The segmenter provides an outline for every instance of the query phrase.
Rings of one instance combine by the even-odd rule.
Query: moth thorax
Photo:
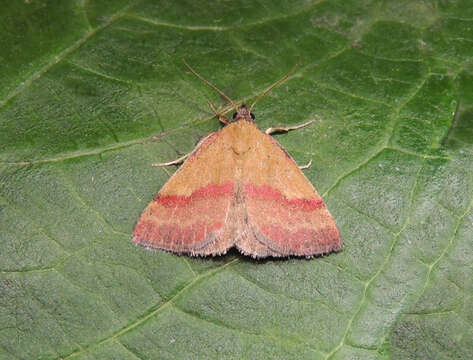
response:
[[[248,130],[248,126],[252,126],[247,123],[243,122],[239,122],[235,124],[232,124],[233,130],[233,136],[231,144],[232,151],[237,155],[242,155],[246,153],[250,149],[250,145],[251,139],[247,138],[250,135],[248,131],[245,131],[245,129]]]

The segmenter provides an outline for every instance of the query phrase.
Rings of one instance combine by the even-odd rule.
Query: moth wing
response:
[[[167,182],[145,209],[138,221],[133,232],[133,242],[147,247],[161,249],[178,253],[188,253],[194,255],[224,254],[233,243],[233,239],[226,223],[233,196],[233,174],[234,168],[233,159],[230,153],[224,149],[225,144],[220,137],[223,130],[211,134],[202,141],[184,163]]]
[[[336,225],[323,200],[290,156],[275,139],[255,127],[250,131],[254,140],[243,169],[243,184],[248,227],[241,239],[236,245],[242,252],[256,257],[297,255],[302,256],[310,256],[338,250],[342,248],[342,244],[339,232]]]

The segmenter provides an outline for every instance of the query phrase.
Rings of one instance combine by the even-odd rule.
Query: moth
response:
[[[133,232],[133,242],[144,246],[192,256],[201,256],[225,254],[230,248],[235,247],[242,253],[256,258],[298,256],[310,257],[339,250],[343,245],[336,224],[325,203],[290,155],[270,134],[277,132],[293,130],[307,125],[311,122],[291,127],[272,127],[263,132],[257,125],[252,110],[255,104],[271,90],[282,83],[294,72],[297,65],[287,75],[264,91],[250,107],[235,104],[230,98],[185,63],[192,73],[224,97],[232,105],[234,112],[232,119],[228,120],[209,103],[212,109],[224,127],[206,136],[191,153],[175,161],[155,165],[160,166],[175,165],[183,161],[182,165],[171,177],[148,205],[138,220]]]

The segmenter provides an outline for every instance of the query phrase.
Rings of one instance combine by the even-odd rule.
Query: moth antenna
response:
[[[217,92],[228,101],[231,103],[236,112],[238,112],[238,108],[237,106],[226,94],[211,83],[198,74],[184,59],[183,61],[184,63],[187,68],[196,76],[203,82],[208,86]]]
[[[258,97],[253,103],[250,107],[249,112],[251,112],[255,104],[258,102],[266,95],[272,90],[277,87],[283,83],[294,73],[297,68],[301,63],[301,59],[285,76],[272,85],[262,92],[262,94],[258,96]]]

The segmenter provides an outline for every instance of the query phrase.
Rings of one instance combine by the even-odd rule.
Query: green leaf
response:
[[[433,1],[241,1],[199,2],[26,0],[4,2],[1,14],[0,87],[0,359],[170,359],[174,358],[387,359],[468,359],[473,351],[473,239],[473,8],[469,0]],[[152,163],[172,160],[192,150],[199,138],[220,127],[207,105],[207,99],[221,107],[226,102],[187,71],[183,59],[237,102],[250,101],[283,75],[301,58],[302,64],[292,78],[259,102],[254,111],[259,127],[316,120],[312,126],[276,138],[300,164],[314,160],[306,174],[325,199],[343,235],[344,251],[315,259],[252,260],[234,251],[217,258],[191,258],[133,246],[129,237],[138,216],[174,170],[151,168]]]

